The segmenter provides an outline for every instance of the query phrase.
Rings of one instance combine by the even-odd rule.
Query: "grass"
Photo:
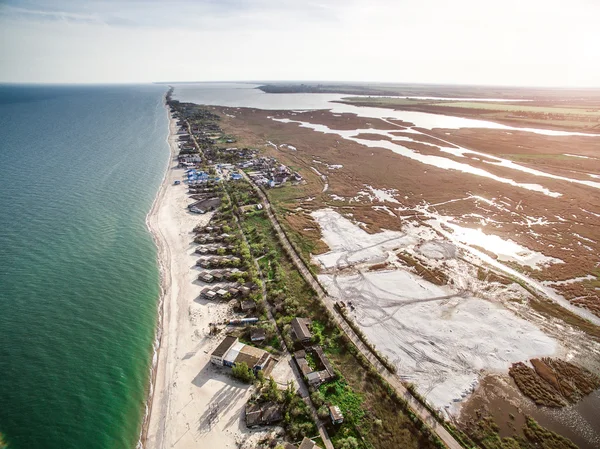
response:
[[[572,161],[576,160],[571,156],[561,154],[535,153],[509,153],[500,155],[500,157],[516,160],[524,160],[522,161],[531,160],[545,160],[549,159],[556,160],[563,160]],[[578,151],[574,150],[573,152],[575,153]]]
[[[530,306],[536,311],[546,316],[558,319],[576,328],[581,330],[589,336],[598,341],[600,341],[600,327],[568,310],[551,301],[535,297],[537,298],[530,301]]]
[[[342,101],[352,104],[422,111],[481,118],[491,120],[528,123],[532,125],[550,125],[556,128],[576,128],[587,129],[591,128],[598,129],[600,125],[600,108],[596,105],[589,105],[580,107],[574,106],[567,107],[563,106],[543,105],[544,106],[509,103],[493,102],[477,102],[442,100],[423,100],[400,98],[346,97]]]
[[[480,101],[476,102],[449,100],[433,100],[383,97],[378,98],[368,97],[345,97],[342,101],[354,103],[376,104],[392,106],[403,106],[428,105],[440,107],[446,107],[470,109],[485,110],[492,112],[516,112],[546,114],[555,114],[585,116],[595,117],[600,118],[600,108],[587,106],[575,107],[566,107],[549,105],[539,106],[532,106],[522,103],[506,102],[508,103],[496,102],[486,102]]]
[[[576,115],[591,116],[600,118],[600,109],[596,108],[584,107],[579,108],[573,107],[538,106],[531,106],[521,103],[508,103],[492,102],[488,103],[484,102],[452,102],[434,103],[438,106],[444,106],[465,108],[474,109],[480,109],[503,112],[529,112],[545,114],[555,114]]]
[[[436,285],[444,285],[448,283],[448,278],[446,274],[441,270],[437,269],[430,269],[424,266],[415,258],[408,253],[403,251],[396,254],[399,259],[409,266],[414,267],[418,275],[424,279]]]

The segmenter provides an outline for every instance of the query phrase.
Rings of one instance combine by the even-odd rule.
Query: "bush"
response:
[[[324,403],[325,399],[323,395],[320,391],[316,391],[311,394],[311,399],[314,404],[317,408],[321,407]]]
[[[232,376],[235,378],[247,383],[252,383],[255,379],[255,375],[253,371],[248,366],[244,361],[240,363],[235,365],[232,369]]]
[[[341,449],[357,449],[359,448],[359,444],[356,438],[349,436],[349,437],[342,439],[338,440],[338,448]]]
[[[326,419],[329,415],[329,410],[327,406],[325,405],[323,405],[318,409],[317,414],[320,419]]]

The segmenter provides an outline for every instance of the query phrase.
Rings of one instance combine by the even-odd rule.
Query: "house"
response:
[[[258,289],[258,285],[252,282],[247,282],[243,285],[248,288],[253,291]]]
[[[304,437],[298,449],[321,449],[318,445],[308,438],[306,437]]]
[[[222,272],[214,272],[213,274],[214,280],[218,282],[222,282],[224,280],[225,276]]]
[[[249,312],[255,309],[256,309],[256,303],[253,301],[251,300],[241,301],[241,308],[242,312]]]
[[[211,266],[211,262],[210,259],[206,258],[200,258],[196,263],[196,265],[201,267],[203,268],[207,268]]]
[[[341,412],[340,408],[336,405],[332,406],[329,406],[329,412],[331,420],[334,425],[343,423],[343,415]]]
[[[255,329],[251,332],[251,341],[255,342],[264,341],[266,338],[266,333],[265,329],[259,328]]]
[[[223,364],[223,358],[236,343],[238,343],[238,339],[233,336],[226,336],[224,340],[218,345],[211,355],[211,363],[222,366]]]
[[[222,288],[216,291],[216,295],[221,299],[223,299],[228,295],[228,291]]]
[[[304,376],[306,376],[312,372],[312,368],[309,365],[307,360],[306,359],[306,352],[303,350],[301,350],[294,353],[294,357],[297,363],[300,370]]]
[[[316,387],[335,378],[335,373],[330,363],[324,354],[320,346],[316,346],[305,350],[296,351],[293,356],[300,370],[304,376],[308,384],[308,385]],[[320,368],[321,369],[315,370],[310,366],[306,357],[308,352],[311,352],[313,359]]]
[[[269,425],[281,421],[284,417],[281,405],[271,402],[260,404],[247,404],[245,408],[245,419],[247,427],[252,428],[261,425]]]
[[[202,294],[207,299],[214,299],[218,296],[217,295],[214,291],[210,290],[208,290]]]
[[[199,274],[198,279],[199,280],[203,282],[209,283],[213,282],[214,278],[210,273],[204,272]]]
[[[239,363],[246,363],[246,365],[255,371],[262,370],[266,365],[270,359],[270,354],[262,349],[247,345],[239,341],[237,337],[227,336],[223,342],[216,348],[211,355],[211,362],[219,366],[223,366],[232,367]]]
[[[212,260],[204,258],[199,260],[196,265],[206,269],[211,267],[213,262],[212,261]]]
[[[326,377],[322,375],[322,371],[313,371],[307,374],[306,373],[306,377],[307,383],[311,386],[316,387],[320,385],[326,381]]]
[[[309,342],[312,337],[310,330],[308,329],[308,325],[310,325],[310,320],[303,318],[294,318],[290,323],[292,330],[293,337],[298,341],[305,343]]]
[[[322,371],[324,375],[324,381],[330,380],[334,378],[336,374],[331,364],[320,346],[316,346],[312,348],[314,353],[317,357],[319,362],[325,368]]]

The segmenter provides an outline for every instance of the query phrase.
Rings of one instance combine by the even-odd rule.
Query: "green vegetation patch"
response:
[[[501,438],[499,434],[499,428],[489,416],[481,415],[469,422],[469,434],[478,446],[484,449],[574,449],[578,447],[569,440],[540,426],[536,421],[528,417],[523,428],[523,437],[519,436]]]

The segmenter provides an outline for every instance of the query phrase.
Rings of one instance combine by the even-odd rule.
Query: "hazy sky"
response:
[[[131,82],[205,80],[328,80],[562,86],[600,86],[600,0],[316,0],[199,0],[178,1],[0,0],[0,82]]]

